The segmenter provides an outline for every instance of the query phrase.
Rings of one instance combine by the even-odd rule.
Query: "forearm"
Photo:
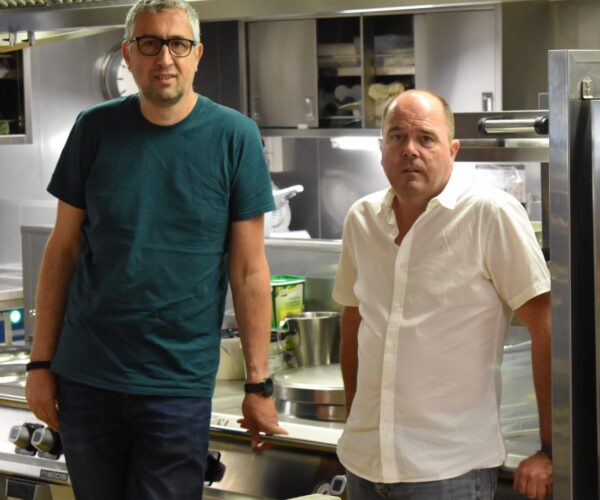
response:
[[[552,415],[551,392],[551,358],[550,335],[548,332],[548,341],[539,340],[532,343],[532,367],[534,383],[537,400],[539,416],[540,436],[543,443],[552,444]]]
[[[551,389],[551,300],[550,293],[544,293],[530,300],[515,312],[527,327],[531,337],[532,372],[538,407],[541,440],[547,444],[551,444],[552,440]]]
[[[68,292],[75,264],[76,255],[66,252],[54,247],[50,240],[41,263],[37,286],[36,301],[36,317],[31,356],[31,360],[48,360],[52,359],[58,340],[60,329],[62,325]]]
[[[349,414],[356,390],[357,383],[358,361],[358,330],[361,320],[357,307],[345,307],[342,312],[340,330],[341,328],[340,359],[340,364],[344,386],[346,409]]]
[[[356,390],[356,383],[358,367],[358,357],[356,351],[348,347],[348,341],[342,340],[340,348],[340,364],[344,386],[345,400],[347,413],[349,413],[354,397]]]
[[[270,337],[271,312],[270,275],[266,261],[253,271],[238,277],[233,276],[231,280],[231,286],[236,317],[243,349],[246,366],[246,375],[248,382],[258,382],[268,376],[268,356]]]

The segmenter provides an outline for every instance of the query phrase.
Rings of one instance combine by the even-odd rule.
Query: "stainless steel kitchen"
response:
[[[263,437],[269,449],[252,453],[248,432],[239,425],[246,375],[231,291],[227,294],[221,334],[220,360],[210,422],[209,465],[203,498],[235,500],[254,499],[345,498],[346,475],[335,451],[346,419],[339,351],[340,306],[332,298],[345,216],[356,199],[389,186],[380,160],[381,112],[391,96],[403,90],[425,87],[445,97],[454,111],[459,150],[454,169],[458,178],[502,189],[514,196],[527,212],[552,277],[552,393],[553,499],[558,500],[592,500],[600,497],[600,225],[593,217],[600,212],[600,149],[594,145],[600,134],[600,4],[590,0],[334,0],[323,2],[308,0],[189,0],[200,19],[204,54],[194,80],[195,91],[243,113],[259,125],[277,209],[265,215],[265,249],[271,275],[273,310],[269,363],[279,421],[289,434]],[[73,124],[82,108],[138,91],[121,53],[125,16],[134,0],[0,0],[0,393],[0,500],[64,500],[75,499],[59,435],[34,416],[25,400],[25,382],[36,317],[35,295],[42,255],[55,221],[57,201],[46,189]],[[526,499],[513,490],[513,474],[520,462],[540,448],[540,424],[532,374],[531,341],[526,326],[515,317],[505,337],[500,374],[502,385],[500,420],[507,456],[499,474],[496,500]]]

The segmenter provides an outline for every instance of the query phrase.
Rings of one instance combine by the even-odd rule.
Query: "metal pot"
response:
[[[339,328],[340,314],[336,312],[307,312],[289,316],[280,322],[279,331],[287,327],[289,332],[286,344],[291,343],[294,352],[298,367],[304,367],[326,365],[339,361],[339,353],[340,337]]]

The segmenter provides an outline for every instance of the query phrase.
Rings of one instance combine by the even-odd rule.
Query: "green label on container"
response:
[[[304,278],[293,276],[286,277],[282,276],[272,277],[271,283],[272,289],[273,315],[272,328],[277,328],[281,320],[290,315],[299,314],[304,311]],[[272,278],[288,278],[287,280],[283,279],[276,280]]]

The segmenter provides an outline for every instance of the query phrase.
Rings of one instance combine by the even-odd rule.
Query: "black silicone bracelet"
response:
[[[540,451],[545,454],[551,459],[552,459],[552,444],[542,442],[541,446]]]
[[[41,369],[49,369],[51,366],[51,361],[33,361],[26,364],[26,371],[28,372],[32,370]]]

